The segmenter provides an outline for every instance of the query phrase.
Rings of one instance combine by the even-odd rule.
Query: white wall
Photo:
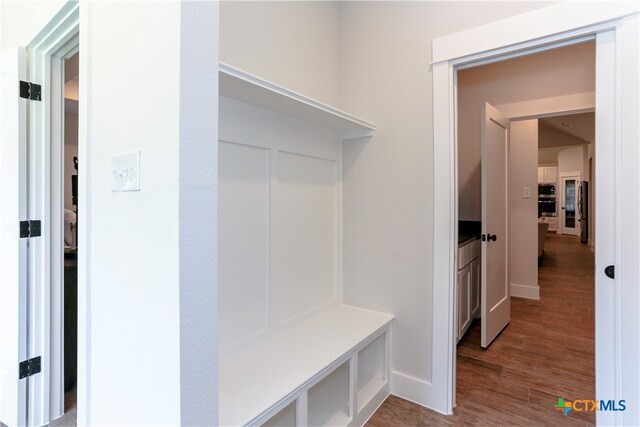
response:
[[[87,271],[79,271],[80,281],[86,274],[88,307],[87,342],[88,394],[87,413],[79,412],[79,423],[121,425],[216,424],[217,358],[216,221],[217,189],[217,3],[205,2],[87,2],[81,4],[80,107],[80,174],[90,196],[80,216],[91,233],[85,242]],[[141,150],[140,192],[112,192],[109,184],[111,156]]]
[[[481,216],[480,134],[480,110],[482,103],[486,101],[496,106],[518,102],[592,92],[595,90],[595,46],[593,41],[541,53],[460,71],[458,75],[458,157],[459,214],[461,219],[479,220]]]
[[[218,92],[219,85],[217,69],[219,61],[219,2],[180,2],[180,79],[179,204],[180,320],[180,425],[215,425],[218,421],[218,250]],[[160,23],[155,30],[163,28]],[[203,98],[202,93],[210,94]]]
[[[33,39],[44,25],[49,22],[60,9],[67,0],[30,1],[12,0],[2,0],[0,3],[0,51],[15,46],[19,46],[26,47]]]
[[[509,219],[509,281],[511,285],[511,295],[535,299],[539,297],[537,256],[538,229],[537,220],[537,207],[538,203],[537,188],[538,119],[522,121],[512,121],[510,129],[509,156]],[[530,192],[530,198],[524,198],[523,193],[525,186]]]
[[[80,130],[80,163],[87,175],[86,190],[92,195],[86,202],[86,215],[80,214],[91,233],[86,246],[81,247],[90,263],[87,269],[89,357],[88,423],[118,425],[178,424],[180,420],[179,215],[179,159],[180,75],[180,4],[170,2],[153,4],[92,2],[84,4],[81,13],[89,31],[81,33],[80,78],[81,115],[86,110],[88,127]],[[111,156],[141,150],[140,174],[141,192],[111,193],[109,176]],[[141,80],[146,88],[153,88],[152,96],[131,96],[141,92]]]
[[[85,109],[88,127],[80,130],[80,175],[86,179],[91,196],[86,202],[86,215],[80,214],[91,231],[86,248],[89,313],[87,329],[91,337],[87,354],[90,376],[89,385],[88,424],[176,424],[180,423],[179,268],[179,159],[180,74],[180,6],[175,2],[154,3],[152,8],[139,3],[91,2],[84,5],[83,16],[87,33],[81,33],[80,73],[81,115]],[[109,176],[111,156],[141,150],[140,178],[141,192],[111,193]],[[130,96],[141,91],[140,81],[145,81],[144,96]]]
[[[220,28],[220,60],[298,92],[334,106],[338,104],[340,91],[339,76],[340,32],[338,14],[338,2],[330,1],[275,1],[271,2],[251,1],[222,1],[220,8],[221,17]]]
[[[428,401],[432,354],[444,350],[432,348],[432,297],[434,285],[431,278],[433,253],[432,232],[433,222],[432,189],[433,175],[432,92],[430,64],[431,40],[439,36],[545,6],[541,3],[349,2],[342,4],[342,75],[342,105],[344,109],[373,121],[379,127],[372,141],[343,144],[344,286],[344,302],[395,314],[392,348],[392,392],[424,402]]]
[[[558,174],[569,172],[579,172],[583,177],[585,176],[584,169],[584,151],[588,148],[585,144],[584,146],[578,146],[565,148],[558,153]]]

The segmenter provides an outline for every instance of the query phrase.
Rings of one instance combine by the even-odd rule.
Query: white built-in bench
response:
[[[223,426],[256,425],[294,425],[301,426],[332,425],[363,425],[389,394],[389,356],[391,315],[344,305],[339,305],[250,347],[221,360],[219,375],[219,424]]]

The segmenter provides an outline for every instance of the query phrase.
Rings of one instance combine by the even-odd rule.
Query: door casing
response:
[[[32,214],[42,218],[42,246],[34,258],[35,289],[40,296],[31,309],[36,327],[32,328],[33,339],[42,354],[42,376],[29,393],[29,425],[44,425],[64,414],[63,315],[64,311],[63,298],[63,187],[64,131],[64,61],[79,51],[79,2],[68,1],[28,46],[31,53],[28,69],[29,79],[42,85],[42,101],[33,106],[30,127],[30,144],[39,155],[31,158],[30,168],[34,174],[30,191]],[[83,394],[82,381],[86,378],[79,363],[78,372],[78,402]],[[79,328],[78,344],[79,361],[82,353],[82,339]],[[83,297],[79,285],[79,299]],[[82,318],[78,317],[79,327],[82,323]]]

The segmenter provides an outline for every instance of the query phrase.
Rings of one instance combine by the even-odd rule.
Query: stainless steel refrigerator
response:
[[[588,243],[588,226],[589,222],[588,201],[588,182],[583,180],[580,184],[579,191],[578,205],[580,221],[581,233],[581,242],[585,244]]]

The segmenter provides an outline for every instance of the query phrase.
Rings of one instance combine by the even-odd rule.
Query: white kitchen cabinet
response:
[[[544,222],[549,224],[549,228],[548,229],[549,232],[553,232],[557,231],[558,227],[558,221],[557,217],[548,217],[546,216],[539,219],[539,222]]]
[[[552,166],[554,167],[538,167],[538,183],[551,183],[555,184],[557,181],[558,172],[558,167]]]
[[[457,272],[457,300],[458,304],[457,311],[457,326],[458,324],[457,333],[458,342],[471,324],[471,312],[470,308],[471,304],[470,298],[471,288],[471,281],[472,277],[471,272],[471,265],[469,264]]]
[[[557,182],[557,167],[546,167],[544,173],[544,182],[549,183],[553,183]]]
[[[471,269],[471,320],[479,317],[480,311],[480,286],[481,278],[480,271],[481,261],[479,255],[470,263]]]
[[[458,250],[458,270],[456,284],[456,300],[457,314],[456,319],[457,325],[456,329],[458,342],[468,329],[474,319],[478,316],[480,308],[480,254],[481,248],[479,240],[472,240],[460,246]]]

